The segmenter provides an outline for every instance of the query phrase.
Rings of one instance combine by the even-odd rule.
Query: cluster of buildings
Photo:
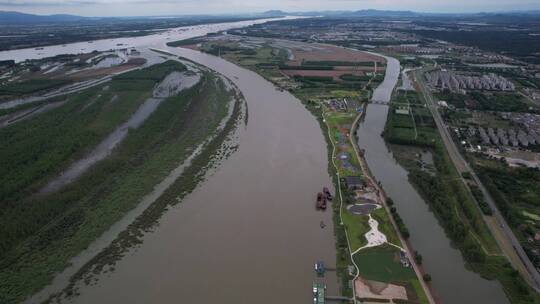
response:
[[[353,110],[357,112],[361,112],[363,109],[356,101],[346,98],[341,98],[339,99],[335,98],[326,101],[327,105],[335,111],[338,111],[345,112],[349,110]]]
[[[401,31],[404,27],[415,28],[416,26],[411,23],[373,22],[363,22],[360,24],[356,22],[345,22],[333,20],[323,20],[312,23],[308,21],[298,24],[289,24],[285,25],[277,23],[270,23],[259,25],[252,27],[249,31],[256,32],[264,35],[270,33],[274,36],[285,37],[289,39],[308,39],[314,42],[328,42],[355,41],[375,45],[385,44],[389,41],[396,44],[413,43],[419,43],[420,39],[414,34]],[[241,34],[247,34],[249,30],[241,29],[231,31],[232,33]]]
[[[515,91],[515,86],[512,82],[501,76],[492,73],[480,76],[474,76],[458,75],[446,70],[440,70],[425,74],[430,85],[443,89],[447,89],[457,93],[465,93],[466,89],[488,90],[509,91]]]
[[[528,113],[523,113],[503,112],[498,114],[504,119],[509,120],[518,127],[514,128],[509,128],[505,129],[501,128],[492,128],[474,127],[470,126],[467,130],[467,136],[470,138],[479,138],[483,145],[492,145],[499,146],[520,147],[525,148],[531,145],[540,145],[540,115]]]
[[[483,145],[509,146],[516,147],[528,147],[529,145],[533,145],[540,144],[540,133],[530,132],[526,132],[521,129],[516,130],[511,128],[512,129],[507,129],[497,128],[496,130],[492,128],[487,128],[487,130],[481,127],[475,128],[470,126],[468,130],[468,135],[471,137],[478,135]]]
[[[472,51],[468,51],[466,55],[461,57],[461,60],[468,63],[480,64],[499,63],[515,64],[516,60],[504,55],[493,53],[481,52],[473,49]]]
[[[442,48],[430,47],[422,47],[418,45],[395,45],[391,46],[388,46],[384,48],[386,51],[399,53],[412,54],[427,55],[440,54],[445,53],[446,50]]]
[[[540,106],[540,90],[538,89],[528,88],[524,88],[523,90],[526,95],[534,102],[538,105]],[[540,73],[539,74],[540,76]]]
[[[503,118],[511,121],[515,124],[520,126],[530,134],[535,134],[537,137],[540,132],[540,115],[537,114],[527,113],[504,112],[499,114]],[[540,143],[537,139],[537,144],[540,144]]]

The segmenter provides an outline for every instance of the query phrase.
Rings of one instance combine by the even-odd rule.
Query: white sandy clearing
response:
[[[374,247],[379,246],[385,243],[387,243],[387,239],[386,235],[385,235],[378,230],[378,227],[379,223],[369,215],[369,219],[368,223],[371,229],[364,235],[368,242],[365,246],[361,247],[355,251],[355,253],[365,248]]]
[[[361,298],[393,299],[401,299],[406,300],[408,299],[407,294],[405,287],[393,284],[388,284],[380,282],[365,280],[360,278],[355,281],[355,287],[356,295]]]

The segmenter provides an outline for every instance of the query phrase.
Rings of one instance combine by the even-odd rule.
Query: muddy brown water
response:
[[[312,265],[318,260],[324,260],[327,265],[335,265],[335,253],[330,211],[317,212],[314,207],[315,193],[331,183],[327,170],[327,155],[325,142],[317,122],[290,93],[276,91],[272,85],[254,73],[238,67],[221,59],[189,50],[167,48],[167,50],[206,65],[232,79],[245,95],[249,109],[249,125],[238,130],[239,150],[221,164],[215,172],[179,205],[165,214],[154,232],[145,235],[143,244],[119,261],[114,272],[100,275],[97,284],[88,286],[81,284],[80,295],[70,300],[76,303],[307,303],[312,302],[311,283],[316,280]],[[433,283],[444,303],[508,303],[498,283],[487,281],[466,270],[459,252],[452,247],[434,216],[406,179],[406,173],[392,158],[380,136],[386,117],[387,106],[373,105],[368,108],[367,118],[358,131],[360,146],[365,149],[368,165],[391,196],[410,231],[412,245],[423,254],[425,268],[435,278]],[[0,53],[0,58],[20,60],[50,56],[61,53],[74,53],[80,50],[80,43],[66,46],[47,47],[43,53],[28,49]],[[188,38],[214,30],[219,25],[191,27],[185,32],[174,31],[170,38]],[[147,46],[161,47],[166,34],[142,39],[125,45],[138,47]],[[328,294],[337,294],[337,280],[332,272],[323,281],[328,284]],[[116,40],[101,43],[99,48],[110,49]],[[240,26],[247,23],[229,24],[220,28]],[[320,229],[321,220],[327,224],[326,228]]]
[[[328,265],[335,265],[335,250],[331,211],[315,211],[315,194],[331,182],[328,172],[326,144],[320,128],[314,117],[289,93],[281,92],[258,75],[215,57],[188,50],[166,49],[214,69],[233,80],[246,97],[249,111],[249,124],[238,129],[238,150],[221,164],[217,170],[179,205],[164,215],[158,228],[145,236],[143,244],[120,261],[112,273],[101,275],[96,285],[80,287],[80,296],[73,299],[74,303],[262,303],[309,303],[312,299],[311,283],[317,279],[313,269],[315,261],[322,260]],[[324,280],[328,286],[328,294],[337,295],[337,280],[334,273],[329,272]],[[328,224],[323,230],[320,226],[321,220]]]

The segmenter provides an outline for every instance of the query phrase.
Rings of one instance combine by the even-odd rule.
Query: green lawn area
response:
[[[361,97],[361,93],[357,90],[332,90],[330,93],[336,98],[357,98]]]
[[[340,127],[351,126],[356,116],[356,113],[344,113],[328,112],[325,118],[332,134],[332,139],[336,147],[336,156],[341,153],[345,153],[348,157],[348,163],[357,170],[352,170],[352,168],[347,168],[343,166],[343,161],[339,159],[336,160],[340,176],[361,175],[361,168],[358,160],[356,157],[354,149],[351,145],[348,136],[340,131]],[[339,145],[340,137],[346,145]]]
[[[395,128],[414,128],[414,122],[411,115],[409,114],[398,114],[392,113],[391,126]],[[395,107],[390,110],[395,111]]]
[[[411,284],[418,298],[418,302],[424,304],[428,304],[429,302],[427,297],[418,279],[414,279],[409,281]]]
[[[347,209],[343,208],[342,213],[342,218],[346,229],[349,235],[351,250],[354,251],[363,246],[367,245],[367,240],[364,235],[370,230],[369,224],[368,223],[369,217],[365,215],[355,215],[350,213]]]
[[[389,245],[384,245],[365,249],[364,249],[355,254],[353,258],[359,269],[361,277],[370,280],[388,283],[397,282],[405,282],[416,279],[416,274],[412,268],[406,268],[401,265],[399,261],[399,249]]]
[[[394,127],[391,132],[391,136],[401,140],[414,141],[415,137],[415,132],[413,128]]]

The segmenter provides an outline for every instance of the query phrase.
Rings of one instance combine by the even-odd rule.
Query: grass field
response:
[[[364,236],[370,229],[368,222],[369,218],[367,215],[357,215],[351,214],[348,210],[344,209],[342,212],[342,218],[349,235],[351,250],[354,251],[358,249],[367,244],[367,240]]]
[[[31,79],[25,81],[19,82],[15,82],[7,84],[0,86],[0,97],[3,95],[18,96],[25,95],[47,90],[55,89],[68,84],[73,81],[66,79]]]
[[[363,249],[354,255],[354,259],[360,270],[360,275],[365,279],[388,283],[403,282],[416,279],[416,275],[413,269],[404,267],[399,263],[399,249],[389,245],[384,245],[375,247]]]

